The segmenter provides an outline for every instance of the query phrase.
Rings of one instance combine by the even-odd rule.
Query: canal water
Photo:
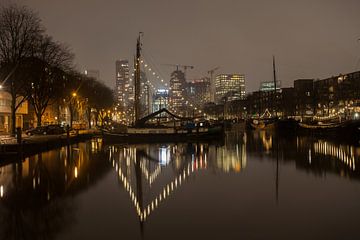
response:
[[[268,132],[260,132],[228,133],[223,141],[207,144],[168,144],[108,145],[99,139],[64,147],[27,158],[21,162],[0,166],[0,239],[359,239],[360,199],[360,146],[327,140],[299,137],[281,137]]]

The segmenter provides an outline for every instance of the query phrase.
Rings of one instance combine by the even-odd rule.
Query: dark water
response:
[[[298,137],[278,137],[262,131],[236,134],[228,134],[224,142],[213,144],[166,144],[105,146],[100,139],[67,147],[33,156],[20,163],[0,167],[0,239],[359,239],[360,201],[360,148],[355,145]]]

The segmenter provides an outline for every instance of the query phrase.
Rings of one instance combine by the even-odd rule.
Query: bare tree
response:
[[[3,83],[8,89],[7,89],[10,93],[12,98],[11,103],[11,125],[10,125],[12,134],[15,134],[16,115],[16,111],[28,97],[27,93],[23,91],[25,82],[26,80],[22,78],[20,68],[21,63],[27,58],[34,54],[34,47],[39,39],[44,30],[41,25],[39,17],[32,11],[25,7],[20,7],[16,5],[12,5],[0,8],[0,68],[5,80]]]
[[[68,71],[72,67],[73,54],[71,54],[67,47],[61,44],[54,42],[50,36],[44,36],[38,43],[36,48],[35,57],[32,57],[29,61],[27,72],[29,76],[26,86],[26,92],[30,92],[29,99],[30,103],[33,105],[37,119],[37,125],[41,127],[41,123],[42,116],[48,106],[56,101],[56,100],[62,96],[58,93],[62,91],[63,85],[65,81],[65,71]]]

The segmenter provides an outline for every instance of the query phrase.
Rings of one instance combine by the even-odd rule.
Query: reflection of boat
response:
[[[353,138],[359,138],[360,136],[360,121],[358,120],[350,120],[341,122],[333,123],[319,123],[311,124],[303,123],[299,123],[299,130],[307,133],[310,132],[316,135],[334,135],[338,137]]]
[[[278,118],[276,117],[272,117],[270,118],[266,118],[254,119],[250,120],[249,124],[252,129],[270,129],[275,128],[276,124],[278,120]]]

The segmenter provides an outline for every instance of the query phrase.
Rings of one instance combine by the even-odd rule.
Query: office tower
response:
[[[215,87],[215,100],[218,102],[222,101],[225,98],[226,101],[230,101],[234,100],[243,99],[245,98],[245,76],[241,74],[220,74],[216,76]]]

